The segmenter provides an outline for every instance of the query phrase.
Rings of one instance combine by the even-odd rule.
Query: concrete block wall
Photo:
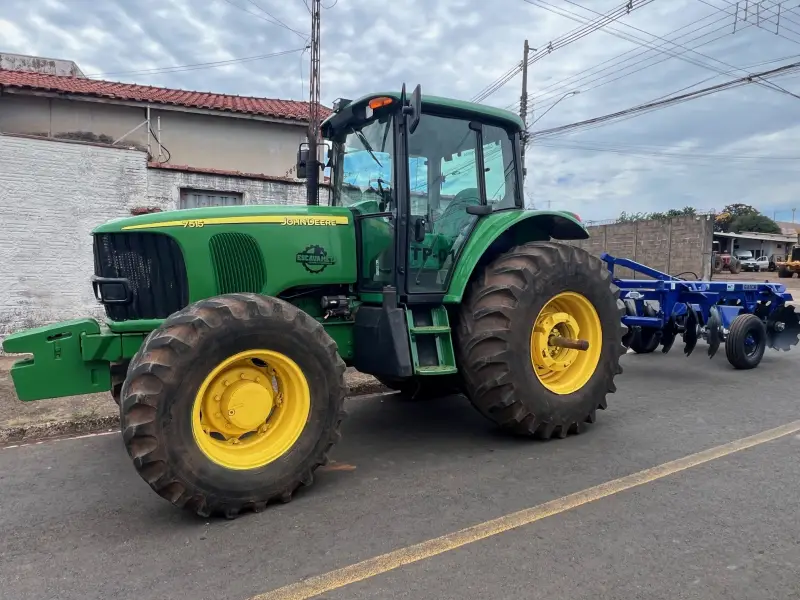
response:
[[[652,220],[589,226],[590,238],[572,243],[596,255],[606,252],[617,257],[632,259],[658,270],[675,275],[690,270],[705,280],[711,277],[711,251],[713,236],[713,220],[711,216],[702,215],[695,217],[687,216],[664,220]],[[621,278],[643,278],[628,269],[618,269],[614,273]]]
[[[139,151],[0,135],[0,335],[0,339],[15,331],[61,320],[90,316],[101,317],[103,312],[94,298],[90,283],[93,272],[92,229],[103,221],[131,215],[129,211],[147,192],[146,155]]]

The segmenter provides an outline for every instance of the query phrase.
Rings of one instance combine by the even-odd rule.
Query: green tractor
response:
[[[24,401],[110,391],[119,404],[123,442],[137,472],[162,498],[202,516],[217,514],[231,518],[246,510],[262,510],[270,501],[288,501],[299,487],[308,486],[340,436],[347,364],[395,389],[432,394],[461,391],[482,415],[512,433],[547,439],[580,432],[605,405],[621,367],[624,306],[603,262],[581,249],[551,240],[577,240],[589,237],[576,214],[524,209],[520,144],[523,121],[507,111],[455,100],[421,96],[419,85],[409,97],[403,92],[373,94],[354,101],[340,100],[322,126],[322,135],[330,145],[331,205],[210,207],[142,215],[106,223],[93,230],[95,264],[94,293],[107,315],[104,323],[84,318],[15,333],[4,340],[4,351],[34,355],[13,365],[11,374],[19,398]],[[302,149],[298,153],[298,174],[324,166]]]

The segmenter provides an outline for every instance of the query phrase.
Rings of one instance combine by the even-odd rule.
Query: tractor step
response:
[[[433,308],[427,307],[406,308],[406,312],[414,373],[418,375],[440,375],[456,373],[455,355],[447,310],[442,305]]]
[[[421,366],[417,368],[416,373],[419,375],[435,375],[454,374],[458,372],[458,370],[456,367],[446,366]]]
[[[450,334],[451,330],[449,326],[422,326],[420,327],[411,327],[409,331],[413,334]]]

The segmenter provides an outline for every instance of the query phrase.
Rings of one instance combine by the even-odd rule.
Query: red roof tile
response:
[[[19,71],[0,70],[0,89],[7,88],[25,89],[149,103],[154,104],[161,104],[256,115],[303,122],[308,122],[309,102],[240,96],[181,90],[66,76],[61,76]],[[321,107],[322,118],[326,117],[331,111],[325,107]]]

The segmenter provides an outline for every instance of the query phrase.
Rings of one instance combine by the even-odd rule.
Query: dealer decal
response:
[[[317,245],[311,245],[296,254],[296,262],[302,264],[305,269],[311,273],[320,273],[328,266],[333,265],[337,262],[334,257],[328,254],[326,250],[321,246]]]

